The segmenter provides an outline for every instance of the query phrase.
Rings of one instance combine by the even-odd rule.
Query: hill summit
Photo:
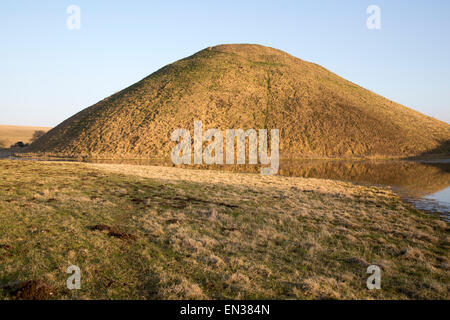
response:
[[[96,158],[168,158],[175,143],[170,138],[173,131],[179,128],[193,129],[194,120],[202,121],[204,130],[214,128],[222,130],[240,128],[244,129],[275,128],[280,130],[280,155],[286,157],[346,157],[415,156],[428,153],[450,154],[450,125],[419,113],[382,97],[342,78],[318,65],[304,61],[279,50],[258,45],[238,44],[211,47],[164,67],[133,85],[85,109],[63,122],[31,145],[29,151],[44,154],[75,157],[83,156]]]

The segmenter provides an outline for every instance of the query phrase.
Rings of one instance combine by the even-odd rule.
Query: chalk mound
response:
[[[427,116],[386,99],[338,76],[318,65],[301,60],[279,50],[258,45],[238,44],[210,47],[191,56],[168,65],[133,85],[87,108],[63,122],[31,145],[28,151],[63,156],[105,158],[153,158],[170,159],[170,151],[176,143],[171,141],[171,133],[178,128],[193,129],[194,120],[202,120],[204,130],[215,127],[221,130],[240,128],[245,129],[275,128],[280,130],[280,155],[286,157],[361,157],[384,156],[414,156],[431,153],[450,154],[450,125]]]

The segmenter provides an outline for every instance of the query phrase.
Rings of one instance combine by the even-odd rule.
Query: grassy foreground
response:
[[[321,299],[326,298],[449,299],[449,224],[445,222],[412,209],[388,190],[358,186],[335,181],[200,170],[144,166],[17,161],[1,160],[0,168],[0,299],[34,298],[85,299],[252,299]],[[366,269],[371,263],[382,267],[382,289],[369,291],[366,287]],[[82,289],[70,291],[66,288],[66,270],[72,264],[81,268]]]

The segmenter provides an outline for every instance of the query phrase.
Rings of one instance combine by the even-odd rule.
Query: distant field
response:
[[[36,127],[20,126],[4,125],[0,125],[0,148],[5,148],[9,147],[17,142],[21,141],[24,143],[28,143],[32,140],[33,134],[37,131],[44,131],[46,132],[52,128],[46,127]]]
[[[205,49],[189,57],[170,64],[131,86],[83,110],[59,125],[50,133],[32,145],[27,152],[44,155],[112,159],[162,159],[169,156],[175,143],[169,139],[173,131],[184,127],[192,133],[194,120],[202,120],[205,129],[217,128],[223,132],[227,129],[271,128],[280,130],[280,155],[285,158],[375,158],[414,157],[428,155],[439,155],[448,156],[450,152],[450,125],[393,102],[346,80],[318,65],[301,60],[279,50],[262,45],[222,45]]]

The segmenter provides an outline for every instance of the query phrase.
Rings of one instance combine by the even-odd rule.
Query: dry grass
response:
[[[145,166],[14,161],[3,160],[0,165],[0,298],[9,299],[15,297],[5,288],[18,281],[42,281],[51,289],[54,298],[111,299],[241,299],[245,298],[290,299],[319,299],[326,298],[349,299],[449,299],[449,223],[413,210],[388,190],[334,181],[226,172]],[[82,269],[82,290],[69,292],[65,287],[65,269],[74,263]],[[376,264],[382,267],[382,291],[366,290],[366,269],[369,264]]]
[[[171,150],[175,144],[170,141],[170,135],[176,128],[192,128],[194,120],[202,120],[205,129],[216,128],[223,130],[233,128],[280,128],[280,143],[281,155],[285,157],[367,157],[414,156],[425,153],[450,154],[450,125],[424,115],[388,100],[348,81],[315,64],[303,61],[281,51],[257,45],[221,45],[200,51],[194,55],[166,66],[139,82],[103,100],[68,119],[31,146],[30,151],[62,156],[83,156],[101,158],[169,158]]]
[[[51,129],[47,127],[38,127],[20,126],[4,125],[0,125],[0,148],[8,148],[12,145],[20,141],[27,143],[31,142],[33,135],[36,131],[44,131],[46,132]]]

